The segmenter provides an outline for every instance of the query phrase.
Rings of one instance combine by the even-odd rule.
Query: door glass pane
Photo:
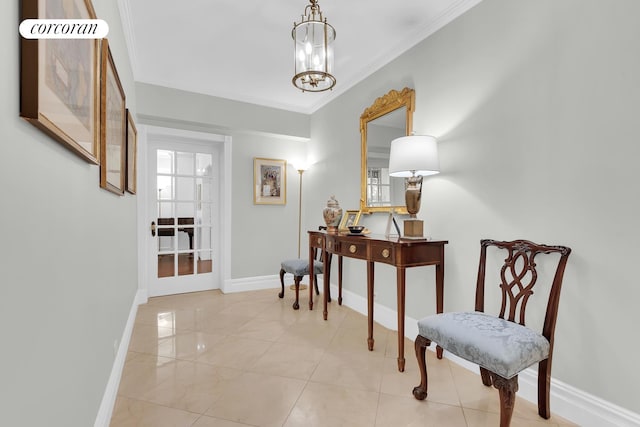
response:
[[[196,178],[196,195],[198,201],[203,201],[208,202],[212,201],[212,183],[211,179],[205,178]]]
[[[201,208],[198,212],[198,219],[199,219],[198,223],[205,226],[211,225],[212,221],[212,204],[210,203],[202,203],[200,204]]]
[[[175,213],[175,204],[172,202],[159,202],[158,205],[158,211],[157,213],[159,218],[173,218],[176,216]]]
[[[174,152],[166,150],[157,150],[157,174],[173,174],[174,168]]]
[[[193,225],[194,221],[193,217],[178,217],[178,250],[180,251],[193,250],[194,242],[194,229]]]
[[[174,232],[175,234],[174,228],[158,228],[157,235],[158,233],[158,252],[171,252],[175,250],[175,239]]]
[[[212,248],[212,227],[197,227],[197,250],[210,249]]]
[[[192,275],[194,272],[194,256],[193,251],[189,253],[182,253],[178,254],[178,276],[187,275]]]
[[[196,153],[196,175],[201,176],[211,176],[212,172],[212,155],[210,154]]]
[[[197,271],[199,274],[204,273],[208,273],[212,272],[212,251],[203,251],[199,252],[198,251]]]
[[[174,186],[173,183],[173,179],[171,176],[159,175],[157,176],[157,180],[158,200],[169,200],[173,199],[173,190]]]
[[[191,175],[191,176],[195,175],[195,153],[177,152],[177,168],[176,173],[179,175]]]
[[[194,202],[180,202],[176,204],[176,216],[179,218],[191,218],[191,222],[193,225],[193,219],[195,216],[195,211],[196,211]]]
[[[176,177],[176,191],[175,198],[178,200],[195,200],[195,179],[190,177]]]
[[[163,255],[158,255],[158,277],[162,278],[163,277],[171,277],[175,275],[174,270],[174,254],[165,254]]]

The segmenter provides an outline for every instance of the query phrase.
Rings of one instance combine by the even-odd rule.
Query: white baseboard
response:
[[[584,427],[640,427],[640,415],[552,378],[551,389],[551,407],[552,413]],[[518,396],[537,405],[537,372],[533,369],[527,369],[519,374],[519,387]],[[389,329],[397,331],[397,311],[374,302],[374,321]],[[356,311],[367,316],[367,301],[365,297],[343,289],[343,304]],[[478,366],[446,351],[445,357],[455,363],[479,375]],[[405,336],[413,341],[418,333],[417,320],[410,317],[405,317]],[[332,295],[337,295],[337,285],[331,284]],[[434,345],[429,349],[435,351]],[[411,359],[406,354],[405,359]]]
[[[108,427],[110,423],[116,399],[120,381],[135,321],[138,305],[147,302],[147,292],[139,289],[134,298],[127,321],[120,342],[101,404],[93,427]]]
[[[278,275],[270,275],[268,276],[260,276],[236,279],[229,279],[225,280],[222,290],[223,293],[230,293],[250,291],[277,288],[281,287],[280,281]]]

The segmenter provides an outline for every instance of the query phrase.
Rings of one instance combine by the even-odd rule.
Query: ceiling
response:
[[[293,41],[291,35],[294,21],[299,22],[309,0],[272,0],[259,2],[254,0],[119,0],[120,8],[135,80],[239,101],[310,114],[469,9],[482,0],[322,0],[318,2],[325,18],[336,30],[334,71],[337,83],[333,90],[319,93],[301,92],[292,85],[293,67]]]

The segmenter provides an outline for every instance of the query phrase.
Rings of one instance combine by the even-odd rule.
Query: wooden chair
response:
[[[415,398],[421,401],[427,397],[427,374],[425,360],[425,349],[432,342],[460,357],[479,365],[483,385],[498,388],[500,401],[500,427],[506,427],[510,425],[518,384],[518,373],[538,362],[538,411],[540,416],[546,419],[550,417],[549,394],[555,329],[561,288],[566,264],[571,251],[569,247],[541,245],[525,240],[502,242],[481,239],[481,249],[476,291],[475,312],[454,312],[438,314],[421,319],[418,323],[419,334],[415,342],[416,355],[421,375],[421,383],[412,390]],[[535,258],[539,254],[560,254],[548,297],[542,334],[525,326],[525,311],[538,277]],[[501,307],[498,317],[484,313],[486,264],[488,246],[506,250],[508,254],[500,271]]]
[[[281,285],[281,292],[278,294],[279,298],[283,298],[285,288],[284,281],[284,277],[286,273],[292,274],[294,276],[295,300],[293,307],[295,310],[299,309],[299,291],[300,283],[303,277],[310,274],[309,262],[308,259],[303,259],[298,258],[286,260],[281,262],[281,268],[279,273]],[[322,252],[315,248],[314,251],[314,264],[313,268],[314,280],[314,284],[316,295],[319,295],[317,274],[323,274],[323,269]],[[327,226],[320,226],[318,230],[326,230]],[[328,301],[331,302],[331,297],[329,293],[328,297]]]

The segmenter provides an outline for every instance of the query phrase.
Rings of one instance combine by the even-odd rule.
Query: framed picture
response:
[[[126,134],[127,122],[126,117],[125,94],[119,79],[117,72],[110,50],[107,39],[102,39],[101,96],[100,146],[101,150],[100,161],[100,187],[120,195],[124,195],[126,167]]]
[[[254,204],[286,205],[286,161],[277,159],[254,158]]]
[[[390,237],[402,237],[401,232],[397,222],[393,214],[393,212],[389,212],[388,220],[386,226],[385,237],[389,238]]]
[[[134,194],[136,193],[137,181],[137,130],[131,113],[129,109],[127,109],[126,146],[126,189],[129,193]]]
[[[21,38],[20,93],[20,116],[87,161],[95,164],[99,164],[99,136],[100,126],[99,107],[100,87],[99,68],[100,52],[98,39],[29,39]],[[62,1],[22,0],[21,19],[96,19],[96,15],[90,0],[74,0]]]
[[[358,225],[359,219],[360,221],[361,211],[357,210],[347,210],[343,216],[340,223],[338,227],[339,231],[348,231],[348,227]]]

